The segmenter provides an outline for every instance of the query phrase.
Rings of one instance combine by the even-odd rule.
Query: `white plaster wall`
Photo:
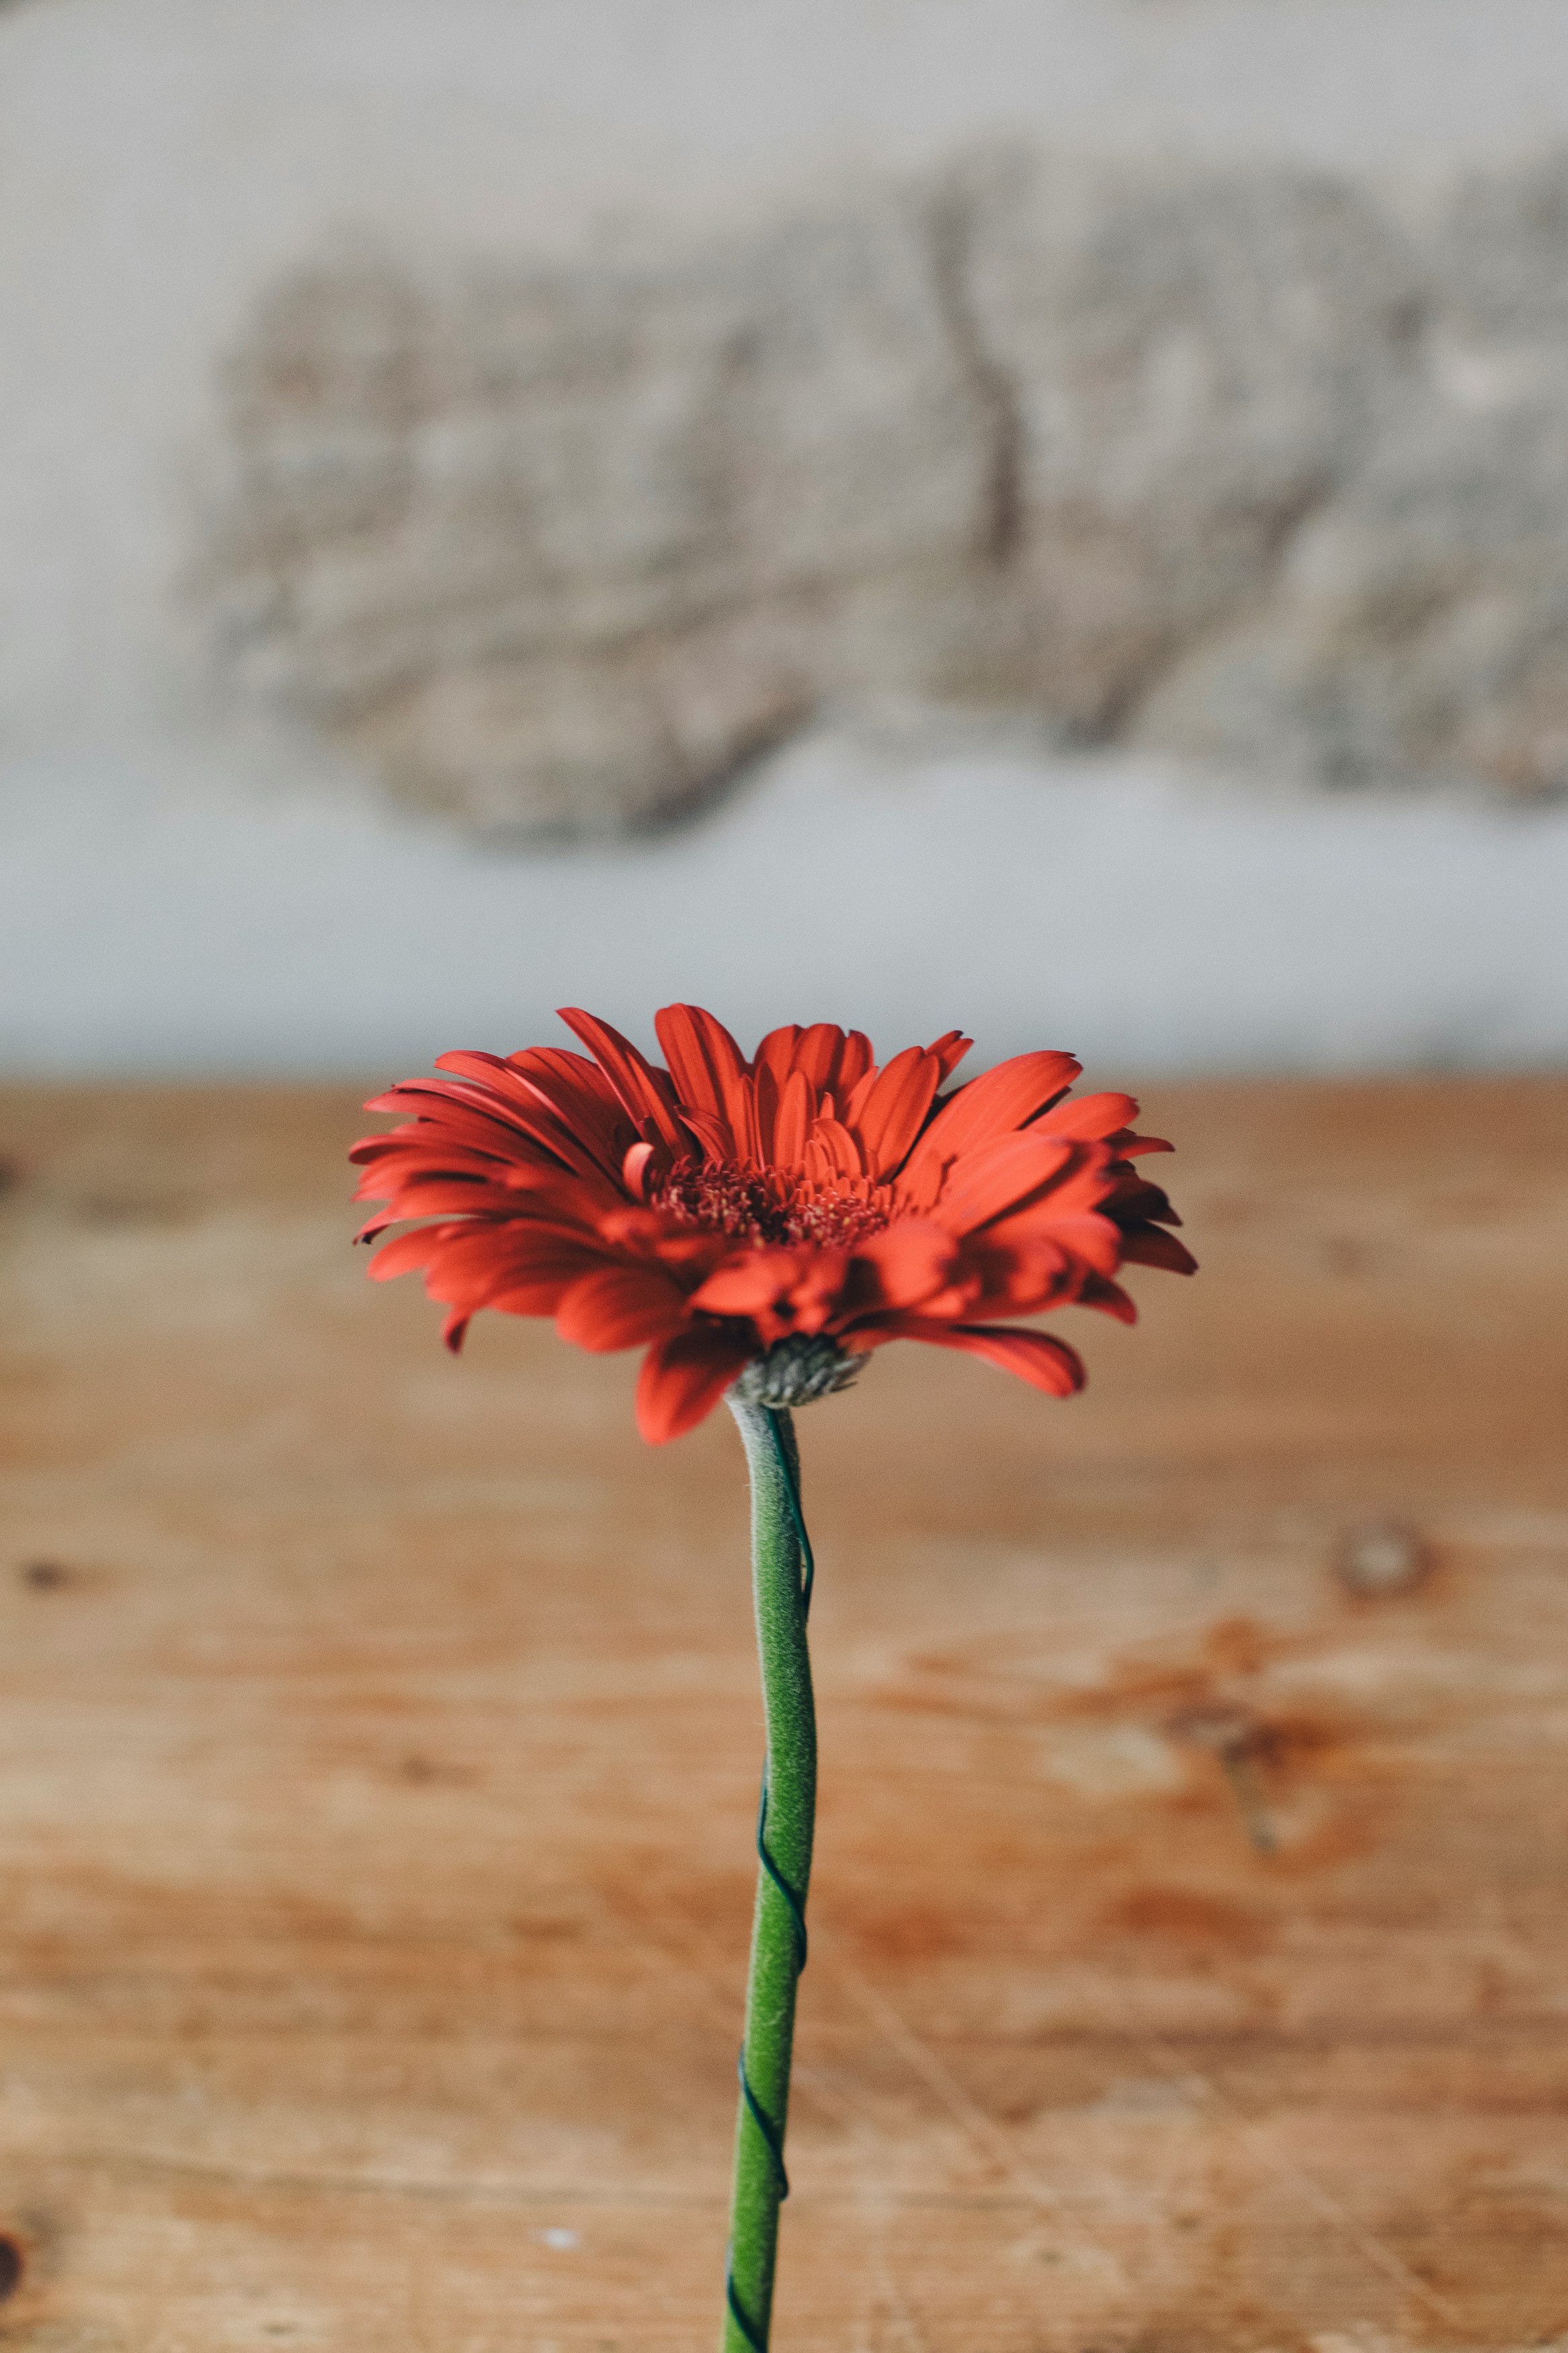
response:
[[[566,252],[628,221],[730,222],[829,181],[923,160],[970,135],[1023,129],[1082,147],[1298,155],[1380,175],[1412,206],[1458,163],[1524,154],[1568,134],[1568,13],[1558,0],[32,0],[0,17],[0,875],[10,910],[0,948],[0,1055],[11,1068],[340,1068],[465,1029],[517,1043],[564,959],[546,930],[536,955],[463,962],[465,925],[526,912],[531,889],[420,834],[451,947],[377,1025],[354,945],[374,931],[377,871],[405,893],[416,835],[349,799],[306,818],[312,786],[341,791],[341,766],[300,739],[263,738],[206,704],[181,574],[214,463],[214,368],[262,283],[325,237]],[[1546,915],[1565,860],[1562,818],[1392,808],[1384,825],[1330,807],[1263,854],[1279,910],[1268,1008],[1247,1009],[1246,926],[1235,931],[1234,987],[1223,978],[1239,896],[1215,829],[1137,819],[1137,775],[1129,791],[1082,803],[1078,865],[1101,877],[1127,858],[1186,891],[1182,920],[1152,947],[1125,942],[1103,1050],[1172,1065],[1546,1057],[1568,1045],[1568,979]],[[996,954],[984,873],[1015,841],[1016,779],[978,757],[947,773],[969,818],[894,822],[876,892],[888,904],[928,891],[933,854],[972,924],[952,953],[984,1004],[1016,1008],[998,1051],[1040,1026]],[[736,929],[726,916],[704,954],[601,969],[610,1011],[695,982],[793,1015],[805,1010],[789,924]],[[1474,879],[1460,994],[1436,1014],[1443,923]],[[1339,962],[1384,996],[1379,1019],[1358,1021],[1319,985],[1336,923]],[[584,864],[584,920],[608,953],[617,884],[604,896]],[[1032,849],[1042,910],[1077,888],[1040,839]],[[700,859],[674,846],[639,855],[694,878],[683,903],[701,927]],[[899,959],[888,949],[865,990],[896,1016]],[[1258,817],[1237,805],[1237,844],[1256,842]]]

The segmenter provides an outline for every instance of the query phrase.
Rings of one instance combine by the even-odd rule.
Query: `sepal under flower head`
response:
[[[794,1335],[779,1341],[743,1368],[732,1386],[732,1393],[742,1401],[776,1409],[794,1409],[846,1389],[853,1384],[867,1361],[864,1353],[847,1353],[826,1335]]]

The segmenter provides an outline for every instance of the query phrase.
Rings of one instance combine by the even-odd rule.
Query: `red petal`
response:
[[[938,1165],[991,1137],[1016,1132],[1058,1097],[1081,1072],[1076,1058],[1061,1052],[1040,1051],[1010,1059],[964,1085],[949,1097],[927,1128],[904,1173],[908,1182],[933,1161]]]
[[[578,1008],[559,1008],[559,1017],[588,1045],[626,1112],[637,1125],[653,1124],[661,1141],[678,1156],[685,1151],[685,1141],[677,1118],[673,1089],[666,1074],[656,1071],[620,1032]]]
[[[655,1016],[655,1024],[681,1105],[721,1120],[729,1130],[733,1155],[743,1159],[760,1157],[752,1109],[752,1091],[748,1067],[731,1034],[712,1016],[699,1007],[678,1004],[664,1008]]]
[[[803,1033],[799,1024],[790,1024],[769,1032],[760,1042],[752,1060],[752,1071],[771,1070],[781,1087],[796,1065],[796,1049]]]
[[[645,1198],[645,1179],[647,1165],[653,1156],[655,1147],[647,1142],[638,1142],[627,1150],[622,1164],[622,1177],[627,1192],[635,1200],[641,1201]]]
[[[748,1362],[759,1352],[751,1335],[736,1337],[722,1332],[685,1331],[651,1347],[639,1376],[636,1415],[641,1435],[650,1445],[668,1442],[702,1420]]]
[[[942,1075],[938,1057],[914,1047],[898,1055],[877,1076],[863,1102],[850,1107],[846,1115],[849,1124],[858,1129],[868,1173],[875,1181],[891,1175],[906,1158],[926,1117]]]
[[[1053,1395],[1064,1398],[1083,1388],[1086,1377],[1080,1359],[1069,1346],[1047,1334],[1001,1326],[953,1324],[912,1315],[891,1317],[852,1336],[850,1345],[869,1346],[898,1338],[910,1338],[973,1353]]]
[[[1136,1100],[1122,1093],[1104,1092],[1062,1102],[1040,1115],[1034,1132],[1077,1138],[1103,1140],[1125,1126],[1140,1109]]]
[[[1138,1313],[1135,1303],[1119,1285],[1099,1275],[1089,1277],[1080,1289],[1075,1303],[1097,1309],[1129,1325],[1137,1322]]]
[[[849,1251],[837,1248],[779,1245],[748,1250],[716,1269],[691,1296],[691,1303],[708,1313],[727,1317],[742,1317],[756,1324],[761,1341],[771,1340],[792,1329],[816,1333],[836,1319],[853,1272]]]
[[[572,1285],[556,1312],[556,1328],[563,1338],[592,1352],[608,1352],[642,1344],[677,1330],[685,1319],[685,1298],[663,1271],[651,1267],[608,1267],[584,1276]]]
[[[1026,1255],[1033,1248],[1048,1247],[1069,1254],[1079,1265],[1109,1277],[1114,1273],[1121,1260],[1122,1230],[1110,1216],[1093,1212],[1056,1213],[1056,1198],[1048,1192],[1041,1202],[985,1229],[984,1243]]]
[[[972,1048],[973,1041],[961,1031],[954,1029],[934,1041],[925,1050],[936,1057],[941,1067],[942,1082],[945,1082]]]
[[[605,1072],[593,1061],[566,1049],[535,1048],[521,1050],[508,1058],[509,1067],[529,1091],[552,1110],[567,1131],[583,1138],[595,1155],[612,1168],[623,1142],[626,1113]]]
[[[845,1291],[852,1271],[848,1250],[834,1248],[820,1248],[803,1250],[796,1279],[779,1318],[781,1324],[791,1319],[799,1332],[818,1333],[833,1322],[843,1307]],[[767,1337],[780,1336],[770,1328]]]
[[[524,1155],[548,1159],[586,1178],[613,1172],[618,1155],[612,1150],[606,1162],[593,1139],[581,1137],[539,1091],[520,1082],[512,1093],[470,1082],[427,1080],[406,1082],[368,1107],[417,1112],[414,1122],[386,1136],[366,1138],[354,1151],[364,1160],[415,1147],[425,1151],[456,1145],[506,1162]]]
[[[469,1314],[488,1305],[519,1314],[553,1314],[570,1283],[605,1266],[605,1250],[580,1232],[518,1221],[440,1229],[439,1246],[426,1268],[426,1286],[429,1295]]]
[[[1150,1225],[1139,1225],[1123,1233],[1121,1258],[1124,1262],[1142,1263],[1189,1275],[1197,1271],[1197,1261],[1176,1237],[1161,1228]]]
[[[966,1154],[952,1170],[933,1209],[938,1219],[955,1232],[970,1232],[1014,1209],[1072,1167],[1076,1148],[1070,1142],[1031,1134],[1002,1135]]]
[[[390,1187],[384,1195],[376,1188],[355,1195],[360,1198],[384,1198],[390,1203],[374,1222],[378,1229],[410,1219],[437,1215],[447,1217],[494,1210],[506,1197],[494,1187],[468,1177],[457,1179],[416,1175],[408,1178],[393,1192]]]
[[[817,1112],[815,1092],[801,1071],[792,1071],[784,1080],[774,1121],[773,1158],[774,1165],[784,1168],[796,1168],[801,1162],[807,1136]]]
[[[815,1187],[823,1187],[836,1183],[839,1172],[832,1156],[814,1134],[808,1139],[801,1158],[801,1169],[808,1184]]]
[[[905,1219],[857,1248],[854,1254],[855,1270],[867,1269],[874,1277],[877,1304],[882,1309],[906,1310],[931,1300],[948,1288],[962,1267],[962,1254],[952,1236],[938,1224],[919,1219]]]
[[[371,1279],[382,1281],[394,1279],[405,1273],[427,1266],[433,1256],[456,1229],[450,1226],[437,1225],[404,1234],[388,1242],[376,1252],[366,1271]]]
[[[799,1036],[794,1050],[793,1065],[807,1078],[818,1096],[831,1092],[842,1103],[875,1063],[870,1040],[861,1032],[846,1033],[832,1024],[819,1023],[811,1026]]]
[[[732,1146],[728,1122],[718,1115],[706,1113],[689,1108],[682,1108],[682,1120],[690,1135],[700,1145],[705,1157],[710,1160],[723,1161],[731,1156]],[[684,1147],[684,1155],[689,1156],[689,1145]]]
[[[588,1113],[617,1113],[619,1101],[606,1075],[595,1060],[566,1049],[551,1046],[522,1049],[506,1058],[507,1067],[539,1092],[563,1115],[573,1120]]]
[[[839,1054],[837,1071],[830,1084],[841,1099],[850,1092],[865,1073],[874,1068],[875,1059],[871,1041],[864,1033],[851,1031],[846,1034]]]
[[[1140,1222],[1152,1222],[1179,1227],[1184,1222],[1173,1209],[1165,1192],[1130,1171],[1125,1172],[1106,1206],[1118,1219],[1130,1227]]]
[[[1037,1314],[1074,1301],[1087,1278],[1084,1266],[1047,1233],[1004,1244],[989,1232],[964,1245],[959,1263],[964,1282],[951,1307],[945,1299],[926,1303],[921,1312],[954,1322]],[[1113,1267],[1117,1261],[1111,1252],[1107,1263]]]
[[[436,1058],[435,1067],[472,1079],[484,1085],[493,1084],[497,1073],[505,1075],[508,1069],[507,1061],[500,1056],[477,1050],[460,1050],[445,1052]]]
[[[779,1082],[771,1070],[763,1068],[749,1075],[743,1082],[750,1107],[751,1131],[754,1138],[754,1156],[759,1166],[776,1165],[775,1127],[780,1091]]]
[[[793,1057],[793,1067],[804,1074],[817,1094],[830,1091],[836,1083],[839,1061],[845,1042],[845,1033],[835,1025],[816,1023],[797,1033]]]
[[[749,1250],[718,1268],[692,1295],[692,1304],[718,1315],[750,1317],[767,1311],[778,1301],[786,1297],[799,1279],[805,1252],[785,1245]]]
[[[807,1148],[808,1156],[814,1145],[822,1156],[827,1172],[826,1181],[858,1178],[866,1173],[858,1145],[849,1130],[831,1116],[819,1116],[814,1124]],[[813,1165],[808,1161],[808,1175]]]
[[[465,1303],[465,1312],[476,1312],[479,1308],[522,1317],[553,1316],[574,1282],[582,1278],[581,1262],[568,1270],[517,1282]]]

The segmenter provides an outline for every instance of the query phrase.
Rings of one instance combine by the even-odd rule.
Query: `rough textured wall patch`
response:
[[[230,489],[200,574],[225,673],[364,754],[402,796],[496,831],[603,835],[667,818],[711,797],[743,761],[827,704],[889,694],[1037,712],[1078,740],[1132,739],[1259,771],[1338,782],[1477,776],[1524,792],[1568,783],[1568,166],[1553,163],[1464,185],[1419,230],[1402,226],[1363,188],[1284,166],[1112,165],[999,153],[970,157],[942,175],[722,240],[572,265],[453,261],[442,271],[348,250],[302,268],[270,290],[226,371]]]

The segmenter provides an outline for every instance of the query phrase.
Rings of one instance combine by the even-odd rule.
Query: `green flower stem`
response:
[[[751,1476],[754,1604],[768,1744],[758,1829],[759,1873],[753,1923],[736,2138],[723,2353],[764,2353],[769,2342],[781,2199],[788,2192],[784,2162],[797,1978],[805,1958],[805,1908],[812,1853],[816,1790],[816,1725],[806,1635],[806,1550],[799,1511],[799,1466],[791,1415],[731,1397],[730,1402],[745,1446]]]

